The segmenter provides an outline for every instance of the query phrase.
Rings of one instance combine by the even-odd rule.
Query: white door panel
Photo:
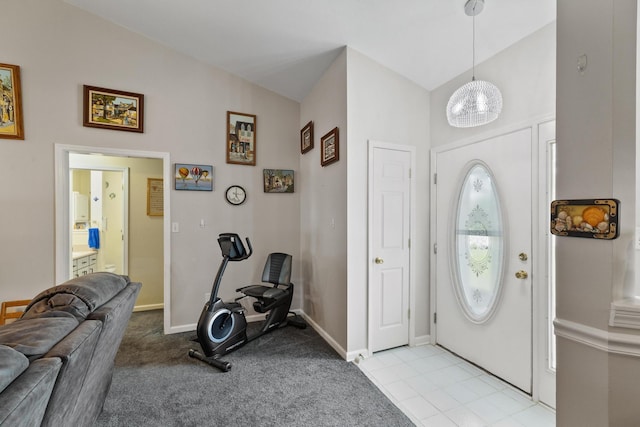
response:
[[[370,285],[371,328],[372,352],[408,344],[409,340],[409,266],[410,206],[410,176],[411,152],[377,147],[372,150],[372,182],[370,212],[371,222]]]
[[[436,257],[436,283],[437,343],[491,372],[527,392],[531,392],[532,368],[532,336],[531,183],[531,128],[519,131],[436,154],[437,183],[436,188],[436,241],[438,250]],[[456,218],[463,179],[475,163],[483,165],[489,171],[484,183],[480,178],[470,184],[475,188],[485,188],[489,181],[495,186],[502,215],[502,227],[499,231],[486,230],[474,231],[473,223],[495,223],[495,220],[486,219],[480,206],[477,212],[461,212],[462,221]],[[495,305],[488,316],[475,318],[464,308],[462,295],[470,296],[467,302],[479,301],[486,297],[481,284],[472,283],[499,267],[499,262],[503,262]],[[471,294],[455,289],[458,284],[457,262],[475,272],[464,279],[472,282],[470,289],[477,288]],[[479,236],[485,239],[503,238],[502,250],[494,253],[477,253],[483,244],[473,240]],[[455,232],[468,234],[472,249],[467,253],[461,253],[463,246],[456,246]],[[515,278],[519,271],[527,272],[527,278]],[[459,230],[466,224],[470,230]],[[470,202],[468,207],[475,207],[475,202]],[[520,254],[526,254],[526,259],[521,259]]]

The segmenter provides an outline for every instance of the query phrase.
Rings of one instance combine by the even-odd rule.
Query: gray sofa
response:
[[[80,277],[43,291],[30,302],[21,318],[12,323],[0,327],[0,426],[91,426],[100,413],[111,383],[115,357],[142,284],[130,281],[128,277],[111,273],[99,272]]]

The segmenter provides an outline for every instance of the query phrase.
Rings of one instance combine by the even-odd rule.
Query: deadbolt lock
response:
[[[526,261],[528,258],[527,254],[525,253],[520,253],[519,255],[519,259],[522,261]]]
[[[525,279],[528,277],[528,273],[527,272],[523,270],[520,270],[515,273],[516,278],[521,279]]]
[[[383,264],[384,260],[382,258],[376,257],[374,261],[377,264]]]

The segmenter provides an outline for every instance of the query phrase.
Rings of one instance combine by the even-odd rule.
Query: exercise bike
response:
[[[225,372],[231,370],[231,362],[221,361],[220,357],[275,329],[290,325],[303,329],[308,325],[299,315],[289,311],[292,301],[294,286],[290,281],[292,259],[291,255],[280,253],[271,253],[267,258],[262,277],[263,283],[269,283],[273,286],[259,285],[249,285],[235,290],[243,294],[232,302],[224,302],[217,296],[225,269],[229,261],[242,261],[249,258],[253,251],[249,238],[246,238],[248,253],[239,235],[233,233],[224,233],[219,235],[218,242],[221,249],[223,258],[214,281],[209,301],[204,306],[197,325],[197,339],[205,355],[191,348],[188,355],[209,364]],[[258,333],[251,336],[247,335],[247,324],[244,307],[237,301],[247,297],[254,297],[253,308],[260,313],[266,313],[266,318]]]

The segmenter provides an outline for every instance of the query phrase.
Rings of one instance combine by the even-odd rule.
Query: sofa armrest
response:
[[[85,320],[77,328],[50,350],[44,357],[55,357],[61,360],[62,364],[42,422],[42,426],[61,426],[66,425],[73,420],[73,412],[84,383],[89,367],[102,327],[102,323],[96,320]]]
[[[0,424],[15,427],[24,427],[39,426],[42,420],[62,362],[57,358],[42,358],[31,363],[28,369],[12,382],[0,395]]]

